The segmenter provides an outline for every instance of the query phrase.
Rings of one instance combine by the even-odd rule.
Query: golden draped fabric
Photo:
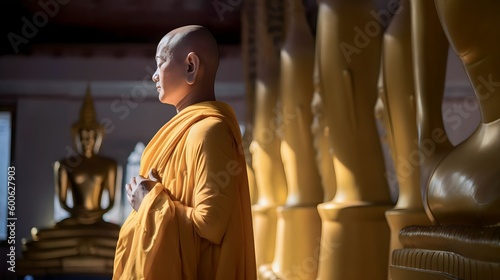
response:
[[[147,176],[151,168],[156,168],[161,179],[144,199],[138,211],[132,211],[122,227],[115,255],[113,279],[256,279],[256,271],[251,212],[246,168],[239,127],[231,107],[222,102],[212,101],[199,103],[185,108],[160,129],[147,146],[141,160],[140,175]]]

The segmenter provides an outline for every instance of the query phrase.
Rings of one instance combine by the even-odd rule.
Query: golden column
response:
[[[288,192],[286,204],[277,208],[278,221],[275,256],[272,265],[273,272],[281,279],[316,279],[319,256],[319,243],[321,235],[321,222],[316,206],[323,201],[323,192],[321,181],[316,163],[311,130],[312,117],[311,102],[314,90],[313,81],[314,53],[314,40],[306,19],[305,10],[301,0],[285,0],[285,35],[281,51],[281,72],[280,101],[282,106],[281,131],[281,155],[285,170]]]
[[[322,220],[322,237],[318,279],[387,279],[387,255],[390,231],[385,219],[385,213],[392,205],[386,180],[384,176],[385,168],[374,117],[373,110],[377,96],[377,83],[380,65],[381,44],[384,30],[384,19],[394,13],[397,7],[386,1],[356,0],[319,0],[317,35],[317,53],[319,64],[323,98],[331,138],[337,190],[333,200],[319,205],[318,209]]]
[[[256,38],[255,26],[256,22],[255,7],[255,0],[247,0],[244,4],[242,12],[242,55],[244,66],[244,75],[246,99],[245,98],[246,106],[245,131],[242,137],[243,141],[245,156],[246,161],[250,195],[252,204],[256,204],[258,196],[256,183],[252,163],[252,158],[249,147],[253,138],[253,130],[255,114],[255,98],[256,66]]]
[[[286,180],[280,154],[280,140],[277,134],[278,103],[280,78],[279,71],[279,49],[282,38],[282,5],[280,0],[256,0],[256,42],[257,48],[256,61],[255,108],[253,134],[253,140],[250,146],[250,150],[252,154],[252,162],[258,194],[257,203],[252,206],[256,249],[257,266],[273,262],[275,243],[277,218],[276,213],[276,207],[284,204],[286,200]]]
[[[420,185],[420,156],[422,152],[419,148],[417,138],[416,107],[414,75],[412,59],[411,30],[411,12],[409,0],[401,0],[400,5],[385,33],[384,38],[382,69],[381,73],[383,80],[383,89],[381,99],[383,99],[386,116],[386,129],[389,135],[388,140],[395,168],[396,174],[387,173],[386,179],[396,181],[399,187],[399,198],[394,208],[386,212],[386,217],[391,230],[391,244],[389,254],[394,250],[402,247],[399,240],[399,233],[402,228],[411,225],[430,225],[431,223],[424,210]]]

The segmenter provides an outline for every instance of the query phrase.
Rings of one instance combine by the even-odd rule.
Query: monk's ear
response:
[[[186,82],[190,85],[194,84],[199,70],[200,62],[199,57],[193,52],[191,52],[187,55],[186,60],[187,67],[186,78]]]

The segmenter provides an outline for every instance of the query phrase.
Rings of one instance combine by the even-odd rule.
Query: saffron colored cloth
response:
[[[115,255],[113,279],[149,279],[153,280],[166,279],[219,279],[223,280],[236,279],[256,279],[256,269],[251,210],[247,175],[240,131],[234,112],[227,104],[216,101],[210,101],[189,106],[181,111],[159,130],[144,150],[141,161],[140,175],[146,177],[152,168],[156,169],[161,179],[145,197],[137,212],[133,209],[121,229]]]

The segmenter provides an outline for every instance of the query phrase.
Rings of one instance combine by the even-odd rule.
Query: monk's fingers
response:
[[[136,179],[136,177],[132,177],[130,180],[130,185],[136,185],[137,184]]]
[[[160,182],[160,179],[158,174],[156,170],[157,169],[152,168],[149,173],[149,179],[152,181],[156,182]]]

